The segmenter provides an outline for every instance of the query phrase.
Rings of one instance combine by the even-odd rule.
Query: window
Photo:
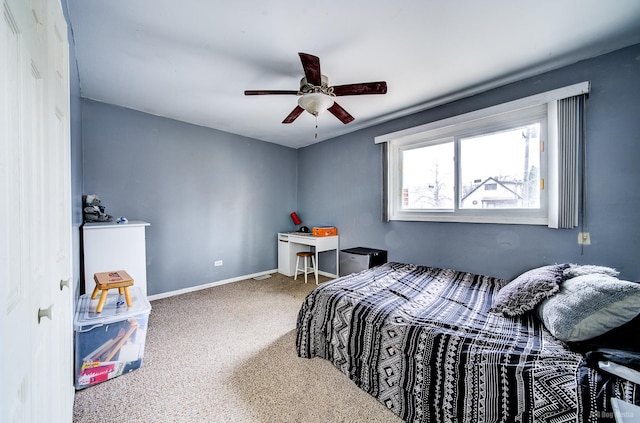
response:
[[[563,202],[556,199],[558,181],[556,167],[564,162],[558,149],[556,100],[588,91],[589,83],[581,84],[451,118],[376,138],[376,142],[386,142],[385,211],[389,220],[451,221],[456,222],[537,224],[551,226],[558,208]],[[550,174],[552,186],[547,183]]]
[[[403,199],[402,210],[418,209],[423,210],[448,210],[454,208],[454,177],[455,171],[453,142],[447,140],[425,145],[419,145],[414,148],[408,148],[401,151],[401,173]]]
[[[546,202],[541,198],[540,181],[544,178],[545,158],[543,153],[541,136],[546,124],[546,107],[539,106],[464,123],[447,128],[424,132],[412,137],[391,141],[390,147],[398,165],[391,183],[402,191],[402,201],[391,215],[398,220],[444,220],[476,222],[515,221],[522,223],[542,223],[546,216]]]
[[[542,157],[541,148],[540,129],[545,120],[543,116],[539,122],[506,130],[473,137],[460,137],[460,166],[461,174],[460,209],[470,209],[500,208],[505,209],[541,209],[540,173]]]

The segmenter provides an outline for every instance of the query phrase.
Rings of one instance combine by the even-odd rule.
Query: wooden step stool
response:
[[[120,294],[124,294],[127,306],[131,308],[132,304],[129,288],[134,282],[130,275],[125,270],[119,270],[117,271],[94,273],[94,280],[96,284],[90,299],[95,299],[99,291],[102,291],[96,310],[97,313],[102,312],[107,296],[108,290],[117,288]]]
[[[300,272],[304,273],[305,283],[307,283],[307,275],[310,273],[314,273],[316,280],[316,285],[318,285],[318,280],[316,270],[315,253],[308,251],[304,251],[300,252],[297,252],[296,265],[294,280],[297,280],[298,273]],[[300,258],[304,258],[304,268],[299,268]],[[308,265],[308,259],[312,260],[311,261],[311,266]]]

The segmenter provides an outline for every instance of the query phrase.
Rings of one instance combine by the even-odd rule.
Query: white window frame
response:
[[[590,83],[586,81],[577,84],[442,120],[376,137],[374,143],[387,143],[385,209],[387,220],[518,224],[541,225],[553,226],[558,212],[558,171],[557,100],[588,93],[590,88]],[[541,139],[545,141],[541,155],[540,179],[544,181],[541,191],[541,208],[532,210],[522,209],[486,209],[464,210],[459,209],[459,191],[455,189],[455,211],[414,210],[402,210],[401,170],[399,167],[400,151],[408,146],[427,143],[431,140],[442,140],[448,137],[458,138],[461,134],[467,135],[470,130],[482,130],[504,122],[527,121],[533,115],[546,114],[546,127],[541,129]],[[458,183],[460,168],[456,162],[456,184]],[[455,141],[456,156],[459,156],[459,142]]]

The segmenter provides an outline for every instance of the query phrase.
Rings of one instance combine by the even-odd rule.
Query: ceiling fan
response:
[[[299,53],[305,76],[301,79],[299,90],[245,90],[244,95],[299,95],[298,104],[288,116],[281,122],[286,124],[291,123],[305,110],[316,117],[322,111],[327,110],[345,124],[353,121],[354,117],[334,101],[334,97],[340,96],[374,94],[386,94],[387,86],[385,81],[351,84],[335,86],[330,86],[327,76],[321,74],[320,67],[320,59],[313,55],[305,53]]]

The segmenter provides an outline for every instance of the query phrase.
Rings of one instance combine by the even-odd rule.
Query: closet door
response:
[[[0,416],[1,422],[71,421],[73,400],[71,287],[61,286],[60,281],[71,281],[70,237],[69,106],[67,29],[58,0],[3,0],[0,23],[0,195],[0,330],[3,341],[0,350]]]
[[[56,400],[52,407],[53,415],[59,416],[59,422],[72,422],[74,392],[73,381],[74,370],[73,361],[73,314],[72,263],[71,253],[72,245],[71,182],[70,121],[69,66],[67,28],[66,22],[57,0],[43,0],[47,5],[46,15],[47,65],[47,93],[45,119],[47,130],[44,135],[45,151],[44,163],[46,204],[50,204],[52,208],[45,207],[42,217],[44,232],[50,241],[48,255],[52,260],[52,267],[45,282],[49,290],[55,309],[55,314],[52,319],[52,331],[57,339],[53,342],[51,355],[56,365],[51,376],[58,384],[59,394],[52,396]]]

